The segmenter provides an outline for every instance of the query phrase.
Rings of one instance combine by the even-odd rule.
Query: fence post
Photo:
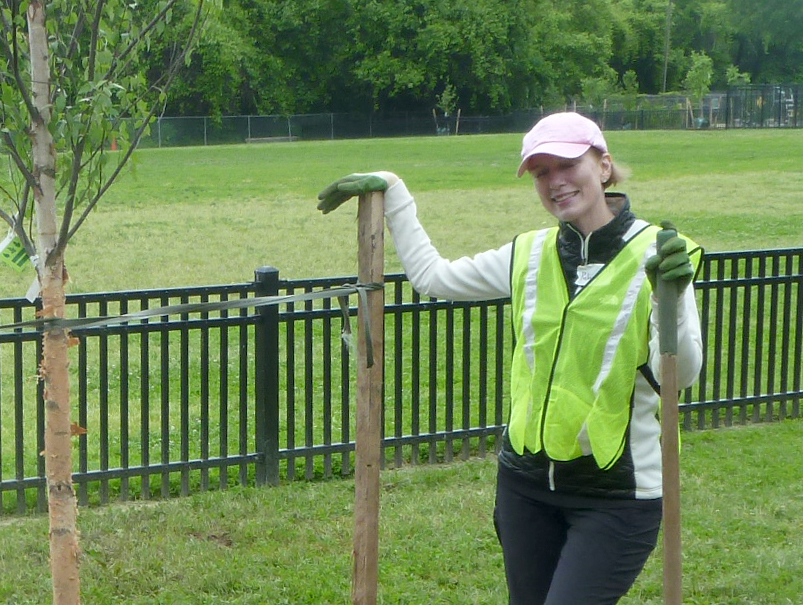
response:
[[[268,484],[277,485],[279,481],[279,312],[277,304],[258,307],[259,319],[255,327],[255,429],[256,451],[259,456],[256,463],[256,485]],[[278,296],[279,278],[279,269],[267,266],[255,269],[256,296]]]

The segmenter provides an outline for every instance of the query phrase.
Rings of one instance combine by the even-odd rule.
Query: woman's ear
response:
[[[603,153],[600,158],[601,177],[601,181],[604,185],[609,182],[612,176],[613,164],[612,156],[608,153]]]

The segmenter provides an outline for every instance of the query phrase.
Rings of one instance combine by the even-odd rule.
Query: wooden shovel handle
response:
[[[682,605],[682,562],[679,439],[678,385],[677,378],[677,317],[678,295],[676,284],[657,278],[659,327],[659,347],[661,355],[661,403],[663,494],[663,580],[665,605]],[[678,233],[673,229],[664,228],[657,234],[657,245],[658,249]]]

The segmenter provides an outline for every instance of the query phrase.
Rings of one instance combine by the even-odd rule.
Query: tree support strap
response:
[[[157,307],[115,316],[71,318],[47,317],[10,324],[0,325],[0,331],[17,330],[24,328],[35,328],[44,331],[111,327],[137,321],[144,321],[150,318],[193,313],[202,313],[234,309],[253,308],[330,298],[337,298],[343,319],[343,338],[348,339],[351,334],[350,316],[347,296],[357,293],[359,297],[359,304],[364,307],[367,305],[367,292],[384,289],[384,284],[378,283],[355,283],[308,293],[290,295],[268,296],[224,301],[189,303]],[[373,365],[373,348],[371,344],[370,326],[364,321],[368,344],[367,355],[368,368]]]

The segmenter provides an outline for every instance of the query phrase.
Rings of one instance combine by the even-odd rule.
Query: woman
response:
[[[681,389],[694,383],[702,364],[701,334],[692,283],[700,250],[684,237],[675,237],[655,253],[656,228],[634,217],[626,195],[606,191],[623,178],[596,123],[570,111],[541,119],[524,137],[518,176],[530,173],[544,208],[559,220],[557,227],[524,233],[503,247],[453,261],[440,257],[417,219],[414,201],[401,179],[389,172],[351,175],[329,186],[319,196],[319,209],[327,213],[353,195],[369,191],[385,190],[385,219],[409,281],[420,294],[458,301],[511,297],[515,343],[511,374],[511,412],[499,455],[494,523],[503,550],[510,605],[614,605],[629,590],[657,542],[662,504],[658,377],[659,369],[657,300],[653,294],[658,279],[675,282],[678,292],[678,384]]]

